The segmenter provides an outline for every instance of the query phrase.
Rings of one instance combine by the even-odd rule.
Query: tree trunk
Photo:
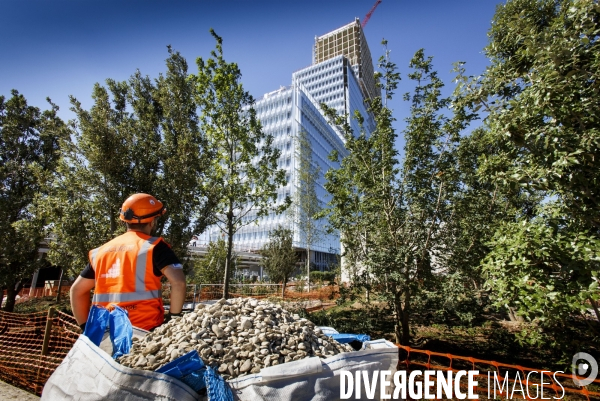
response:
[[[40,269],[36,269],[36,270],[33,276],[29,294],[30,297],[34,297],[36,294],[37,286],[36,288],[39,275]]]
[[[600,312],[598,308],[598,306],[594,300],[590,297],[588,297],[589,300],[591,304],[596,315],[598,321],[600,322]]]
[[[22,289],[23,285],[20,280],[17,282],[11,284],[13,285],[9,285],[7,289],[7,299],[4,311],[9,312],[13,312],[16,300],[16,297],[21,289]]]
[[[232,248],[233,244],[232,243],[232,230],[227,230],[229,231],[228,236],[228,240],[227,255],[225,263],[225,272],[223,292],[223,298],[228,299],[229,294],[228,289],[230,277],[231,270]]]
[[[406,346],[410,345],[411,340],[410,329],[410,319],[409,321],[410,313],[410,292],[408,289],[407,291],[404,304],[402,319],[402,339],[401,344]]]
[[[402,345],[402,335],[400,323],[402,321],[403,311],[402,305],[399,292],[396,292],[394,296],[394,312],[396,323],[394,326],[395,342]]]
[[[524,321],[523,317],[518,315],[513,307],[508,307],[508,315],[511,322],[516,322],[523,323]]]
[[[117,225],[115,219],[114,212],[113,210],[109,208],[108,213],[110,225],[110,232],[111,236],[113,235],[117,228]]]
[[[310,246],[307,245],[307,293],[310,292]]]
[[[287,280],[287,276],[286,278],[284,278],[282,285],[282,294],[281,292],[282,299],[284,298],[285,290]]]
[[[229,211],[227,215],[228,221],[228,234],[227,255],[225,263],[225,270],[223,292],[223,298],[228,300],[229,294],[228,289],[231,270],[232,247],[233,245],[233,204],[230,200]]]
[[[64,269],[61,268],[61,273],[59,279],[58,288],[58,292],[56,298],[56,303],[58,304],[60,301],[61,295],[61,291],[62,283],[63,279]]]
[[[370,304],[370,275],[368,269],[367,267],[365,289],[365,293],[366,303]]]

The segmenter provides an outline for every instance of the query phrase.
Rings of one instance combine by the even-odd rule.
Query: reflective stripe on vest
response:
[[[161,297],[161,290],[152,290],[150,291],[135,292],[123,293],[112,293],[94,294],[93,298],[93,302],[109,302],[107,303],[125,302],[140,301],[154,299]]]
[[[147,257],[148,251],[153,244],[158,240],[158,237],[152,237],[145,241],[144,241],[140,248],[136,261],[136,278],[135,291],[139,293],[145,292],[146,287],[145,286],[146,267]]]
[[[157,237],[151,237],[143,242],[136,257],[135,276],[135,292],[117,293],[95,293],[93,296],[92,302],[96,303],[101,302],[125,302],[140,301],[161,298],[161,290],[156,290],[146,291],[145,277],[146,275],[146,267],[148,252],[151,247],[159,238]],[[92,251],[92,263],[95,264],[95,259],[99,249],[97,248]]]

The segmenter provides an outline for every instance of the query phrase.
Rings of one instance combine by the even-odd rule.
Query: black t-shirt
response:
[[[181,263],[173,251],[162,239],[154,248],[152,260],[153,264],[153,269],[155,276],[160,277],[162,276],[161,270],[169,265],[173,265],[176,267],[180,267]],[[80,273],[81,277],[88,279],[95,279],[95,272],[88,261],[87,267]]]

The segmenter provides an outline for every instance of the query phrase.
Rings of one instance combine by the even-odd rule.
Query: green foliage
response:
[[[263,247],[261,251],[262,259],[262,263],[268,276],[270,281],[276,283],[282,282],[282,297],[284,296],[285,288],[287,282],[290,276],[297,268],[296,263],[298,258],[295,250],[293,246],[293,235],[291,230],[280,226],[269,233],[269,241]]]
[[[14,310],[15,313],[24,314],[30,314],[34,313],[47,312],[50,307],[54,308],[57,310],[72,316],[71,306],[68,291],[65,295],[64,293],[59,303],[56,302],[56,296],[50,296],[31,298],[23,302],[16,303]]]
[[[598,172],[600,165],[597,155],[600,149],[600,123],[597,117],[600,104],[600,62],[597,56],[600,44],[597,39],[599,32],[600,6],[593,0],[513,0],[498,6],[489,34],[490,41],[485,50],[491,64],[480,78],[470,78],[460,75],[458,81],[462,107],[485,111],[486,117],[482,141],[494,145],[493,151],[482,153],[478,160],[478,174],[482,181],[494,185],[512,217],[492,227],[493,237],[488,238],[489,253],[484,260],[486,283],[496,304],[514,309],[520,315],[547,329],[564,327],[568,319],[597,304],[598,266],[600,217]],[[532,339],[543,337],[527,336]]]
[[[317,282],[321,284],[322,284],[326,281],[330,283],[335,281],[336,277],[336,272],[334,271],[311,271],[310,276],[312,282]]]
[[[298,281],[296,281],[295,290],[297,292],[303,292],[305,289],[305,280],[303,279],[298,279]]]
[[[206,253],[201,259],[197,258],[192,258],[193,267],[192,274],[189,276],[188,281],[198,284],[223,284],[225,268],[225,263],[227,256],[227,244],[221,237],[215,242],[209,242]],[[233,259],[234,263],[232,267],[235,271],[236,259],[234,254]]]
[[[28,105],[24,96],[13,90],[10,100],[0,95],[0,287],[7,288],[8,296],[5,310],[12,311],[17,292],[22,287],[21,281],[31,275],[35,269],[41,267],[38,252],[39,244],[43,237],[43,229],[45,222],[40,214],[35,211],[35,204],[44,193],[45,183],[54,173],[59,156],[61,142],[68,134],[64,124],[57,116],[58,107],[48,100],[51,109],[42,112],[39,108]]]
[[[289,201],[273,206],[277,198],[277,189],[286,184],[285,171],[277,168],[277,162],[280,152],[272,146],[273,136],[263,132],[253,107],[254,100],[250,94],[244,90],[241,82],[241,71],[236,63],[227,63],[223,56],[222,40],[211,28],[211,33],[216,41],[216,49],[211,52],[211,59],[197,58],[198,73],[192,77],[196,86],[196,100],[202,111],[199,119],[201,129],[206,135],[208,148],[213,151],[210,168],[211,176],[204,182],[204,187],[209,188],[216,194],[215,218],[218,225],[228,238],[228,264],[231,259],[234,235],[240,228],[253,222],[272,211],[280,213],[288,207]],[[228,287],[231,271],[226,266],[224,282],[224,297],[228,296]]]
[[[194,232],[202,232],[210,221],[214,199],[211,189],[203,186],[209,171],[207,167],[211,155],[206,146],[206,139],[198,127],[197,106],[195,99],[195,83],[187,77],[187,64],[184,58],[169,47],[169,57],[166,61],[167,72],[154,81],[137,71],[127,82],[106,81],[107,87],[95,84],[92,95],[94,103],[90,110],[83,109],[77,99],[71,98],[72,108],[77,118],[72,124],[72,140],[64,139],[56,177],[50,183],[49,196],[43,199],[38,209],[52,224],[46,228],[56,239],[51,245],[49,259],[55,264],[70,268],[73,273],[78,273],[87,263],[88,251],[125,230],[118,220],[118,212],[123,201],[133,193],[142,192],[150,193],[167,205],[167,213],[160,222],[157,234],[163,235],[181,259],[185,260],[189,240]]]
[[[547,322],[564,322],[572,314],[585,314],[590,306],[589,301],[597,302],[600,297],[598,282],[600,278],[600,238],[587,231],[573,231],[563,225],[558,211],[551,204],[544,207],[545,213],[531,220],[522,219],[518,221],[504,224],[496,233],[491,242],[492,250],[483,263],[487,278],[488,287],[493,290],[493,296],[499,306],[506,305],[515,308],[520,315],[543,324]]]
[[[419,50],[410,62],[413,72],[408,75],[415,85],[412,94],[405,94],[404,99],[411,103],[411,112],[404,133],[406,144],[403,164],[399,163],[394,145],[397,135],[392,124],[394,120],[391,110],[387,108],[386,101],[391,98],[399,79],[395,64],[389,61],[388,52],[379,61],[385,96],[369,101],[369,111],[375,116],[376,128],[372,133],[362,132],[355,137],[343,117],[335,119],[330,109],[328,115],[344,128],[348,156],[342,159],[340,169],[328,172],[326,188],[332,195],[329,218],[331,225],[341,231],[346,260],[354,270],[354,282],[381,293],[392,306],[396,322],[396,340],[406,345],[410,340],[410,323],[413,299],[423,288],[425,283],[432,278],[432,258],[447,252],[450,241],[452,210],[450,200],[459,187],[458,180],[456,150],[460,133],[472,117],[464,113],[457,113],[452,119],[445,115],[451,99],[440,97],[443,84],[432,67],[432,59]],[[361,124],[363,117],[355,116]],[[443,260],[439,257],[436,261],[439,265]]]
[[[444,324],[450,326],[464,326],[471,327],[480,320],[488,304],[487,296],[481,291],[476,291],[474,286],[470,282],[470,278],[458,273],[443,275],[437,275],[429,281],[427,286],[415,296],[414,305],[414,311],[415,321],[425,325],[438,324]]]
[[[600,46],[596,38],[599,33],[600,7],[592,0],[533,1],[529,0],[514,0],[498,8],[490,32],[490,43],[485,50],[492,64],[485,73],[477,89],[477,97],[483,101],[493,98],[494,104],[489,106],[488,124],[490,128],[490,135],[502,145],[502,153],[510,156],[513,162],[497,173],[497,177],[517,185],[549,191],[549,195],[558,197],[570,215],[582,221],[587,227],[600,228],[600,204],[597,200],[599,183],[595,179],[600,163],[596,156],[600,149],[600,123],[596,117],[600,104],[598,93],[600,89],[600,61],[597,56]]]
[[[383,333],[388,333],[393,330],[393,322],[389,317],[392,311],[378,303],[377,305],[364,305],[359,309],[345,307],[341,307],[322,311],[317,311],[307,314],[306,318],[318,326],[326,326],[331,327],[342,333],[369,334],[373,339],[382,338]]]

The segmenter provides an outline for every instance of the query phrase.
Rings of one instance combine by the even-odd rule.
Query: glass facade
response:
[[[375,127],[373,118],[367,111],[363,100],[370,95],[364,89],[372,83],[364,83],[359,74],[369,70],[372,79],[373,67],[360,24],[356,21],[341,29],[351,28],[352,36],[346,33],[339,37],[341,41],[347,40],[348,49],[356,44],[352,49],[359,53],[348,55],[342,51],[335,54],[317,51],[320,61],[292,74],[292,85],[266,94],[256,102],[254,107],[265,132],[274,135],[274,144],[281,152],[278,166],[286,171],[287,184],[278,190],[277,204],[282,203],[287,195],[292,198],[298,185],[297,172],[299,165],[296,155],[297,149],[296,141],[300,132],[306,132],[312,151],[312,160],[320,169],[316,191],[320,204],[324,207],[330,198],[324,187],[325,181],[324,175],[328,170],[339,166],[328,159],[328,155],[336,149],[341,157],[346,155],[343,136],[336,127],[329,124],[321,109],[320,104],[325,103],[339,114],[348,114],[351,126],[356,136],[360,132],[358,124],[352,116],[356,110],[365,118],[364,129],[369,134]],[[290,228],[294,231],[294,246],[300,249],[305,249],[305,243],[288,214],[277,215],[272,211],[268,216],[260,218],[256,224],[250,224],[240,229],[233,239],[236,249],[242,251],[257,251],[268,241],[269,232],[280,225]],[[319,243],[311,245],[311,261],[318,267],[325,268],[340,251],[340,239],[337,233],[325,234],[325,220],[318,223],[323,232]],[[215,240],[224,234],[214,225],[202,236],[206,242]],[[324,37],[336,37],[338,30],[317,39],[316,50],[320,49],[319,43],[332,43],[331,41],[319,42]],[[356,64],[356,59],[364,61],[368,60],[369,66]],[[349,40],[357,34],[361,41]]]

